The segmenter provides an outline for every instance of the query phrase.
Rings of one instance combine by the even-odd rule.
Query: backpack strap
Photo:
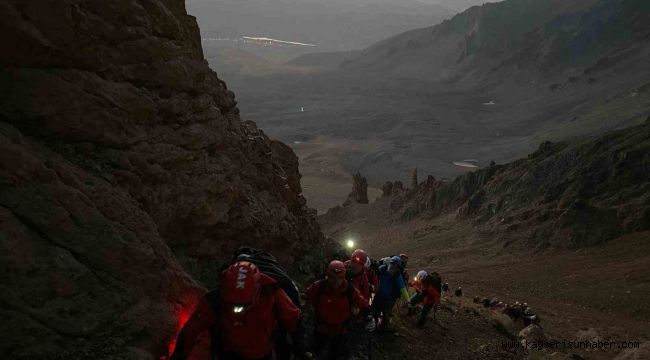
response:
[[[354,291],[355,289],[353,284],[349,281],[348,280],[348,285],[344,293],[344,294],[348,301],[349,305],[350,313],[352,313],[354,296]]]
[[[316,283],[318,286],[315,299],[314,306],[316,314],[316,321],[319,322],[320,317],[320,313],[319,309],[320,305],[320,300],[321,298],[324,294],[326,289],[325,288],[325,280],[318,280]]]

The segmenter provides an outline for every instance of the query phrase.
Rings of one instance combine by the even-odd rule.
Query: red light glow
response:
[[[184,308],[186,307],[180,307],[177,311],[176,316],[178,320],[177,323],[177,327],[173,337],[168,345],[168,353],[170,356],[174,352],[176,345],[178,335],[183,327],[187,322],[193,313],[197,303],[195,299],[190,307]]]

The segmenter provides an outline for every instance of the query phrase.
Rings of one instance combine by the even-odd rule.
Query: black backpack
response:
[[[256,265],[260,272],[276,280],[277,284],[262,286],[262,293],[271,292],[280,287],[298,308],[301,308],[300,301],[300,291],[297,285],[282,268],[274,257],[269,253],[256,249],[248,247],[241,247],[234,252],[232,261],[220,267],[222,271],[226,269],[231,265],[238,261],[247,261]],[[211,329],[210,332],[212,352],[212,357],[217,359],[222,358],[220,342],[216,329]],[[215,313],[218,313],[220,306],[220,289],[218,287],[205,295],[211,307]],[[277,329],[272,336],[275,338],[279,332],[287,331],[283,329],[279,331]],[[278,309],[274,306],[273,311],[278,312]],[[275,317],[280,318],[277,313]]]
[[[442,293],[442,283],[440,275],[436,272],[434,272],[429,274],[423,279],[423,283],[426,284],[432,285],[438,292]]]
[[[297,307],[301,308],[300,301],[300,289],[296,283],[289,276],[280,265],[273,255],[260,250],[248,247],[242,247],[235,251],[233,258],[233,262],[227,266],[237,261],[247,261],[256,265],[261,272],[275,280],[280,288],[286,293],[291,300]]]

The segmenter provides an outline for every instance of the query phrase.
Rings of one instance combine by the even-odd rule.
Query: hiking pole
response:
[[[433,320],[435,326],[436,323],[436,315],[438,307],[437,305],[434,305]]]
[[[367,330],[365,332],[366,334],[368,346],[368,360],[372,360],[372,341],[371,332]]]

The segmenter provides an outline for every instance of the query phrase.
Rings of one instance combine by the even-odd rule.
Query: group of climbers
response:
[[[360,334],[374,332],[377,325],[380,331],[385,331],[390,323],[394,306],[401,297],[411,309],[421,302],[424,308],[417,323],[422,325],[432,307],[440,303],[440,277],[434,273],[429,275],[422,271],[416,276],[417,284],[412,283],[417,292],[410,298],[407,288],[409,284],[406,266],[408,257],[404,254],[389,257],[378,261],[371,259],[364,250],[357,249],[346,259],[332,260],[327,266],[324,278],[316,281],[307,287],[302,297],[314,310],[315,317],[311,346],[307,346],[299,290],[271,255],[251,248],[243,248],[236,252],[232,262],[222,269],[217,289],[207,293],[200,301],[194,312],[179,334],[171,360],[192,359],[205,359],[207,353],[220,360],[235,360],[290,359],[292,355],[299,359],[323,358],[325,352],[329,360],[347,359],[351,352],[352,340]]]
[[[481,303],[485,308],[489,308],[491,310],[500,312],[508,316],[515,323],[520,323],[525,327],[531,324],[537,325],[541,327],[541,322],[539,317],[533,309],[525,302],[521,302],[517,301],[512,304],[505,303],[497,298],[486,298],[474,297],[474,303]]]

